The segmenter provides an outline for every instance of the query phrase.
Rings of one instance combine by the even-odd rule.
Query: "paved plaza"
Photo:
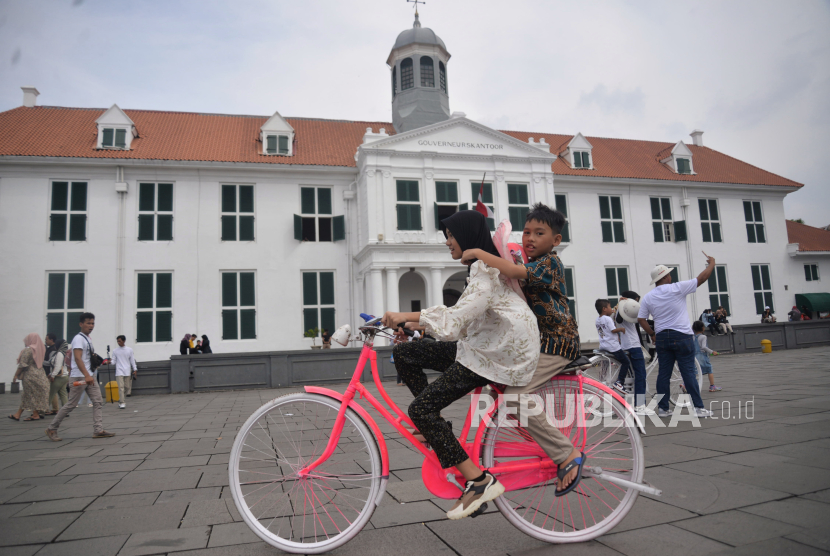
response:
[[[392,473],[385,498],[369,524],[354,540],[330,554],[367,556],[377,554],[490,556],[577,555],[827,554],[830,546],[830,347],[713,358],[722,393],[702,395],[717,415],[695,429],[688,423],[669,429],[647,424],[645,479],[663,490],[663,497],[640,496],[628,517],[611,533],[587,544],[547,545],[522,534],[494,509],[475,519],[449,522],[444,513],[452,502],[432,498],[420,481],[421,456],[379,421],[388,438]],[[118,436],[101,440],[91,439],[91,408],[78,407],[60,430],[63,442],[51,443],[44,434],[45,424],[0,419],[0,555],[5,556],[137,556],[174,553],[183,556],[254,556],[280,553],[258,539],[240,519],[228,490],[227,462],[237,429],[258,406],[293,389],[132,397],[123,411],[108,403],[104,411],[105,428]],[[413,399],[406,388],[386,383],[395,401],[404,407]],[[0,395],[0,409],[6,415],[16,410],[20,395]],[[460,424],[466,411],[465,399],[446,411],[444,415]]]

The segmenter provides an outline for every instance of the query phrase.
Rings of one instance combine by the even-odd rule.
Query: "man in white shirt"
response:
[[[137,371],[137,367],[134,356],[133,350],[125,345],[126,339],[125,335],[119,335],[117,338],[118,347],[113,350],[113,361],[116,367],[116,376],[119,392],[119,408],[123,409],[126,407],[125,398],[131,396],[131,383]]]
[[[670,269],[663,265],[658,265],[651,271],[652,283],[656,287],[642,298],[638,315],[638,321],[641,327],[655,342],[659,365],[656,390],[659,397],[658,408],[658,416],[669,416],[673,413],[669,408],[669,398],[670,380],[675,362],[677,362],[686,391],[691,397],[696,412],[699,417],[709,417],[712,413],[704,408],[695,374],[695,359],[694,334],[691,327],[686,304],[686,296],[696,291],[698,287],[707,281],[715,267],[715,259],[703,253],[707,258],[707,266],[697,278],[672,284]],[[655,330],[651,328],[647,321],[649,315],[653,315]]]
[[[77,406],[82,394],[86,392],[93,404],[93,438],[107,438],[115,435],[104,430],[102,421],[103,401],[99,386],[93,377],[91,361],[94,350],[89,337],[95,325],[95,316],[91,313],[85,312],[80,315],[79,322],[81,332],[75,336],[71,344],[72,356],[72,366],[70,374],[71,387],[67,404],[63,405],[46,430],[47,435],[51,441],[62,441],[56,433],[63,419]]]

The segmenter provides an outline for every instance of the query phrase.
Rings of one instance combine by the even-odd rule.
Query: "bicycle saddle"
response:
[[[592,351],[594,352],[593,353],[607,357],[616,361],[620,361],[619,360],[613,353],[602,350],[596,349]]]
[[[564,368],[563,372],[574,372],[578,370],[583,370],[589,368],[591,365],[590,359],[584,356],[580,356],[580,357],[570,363]]]

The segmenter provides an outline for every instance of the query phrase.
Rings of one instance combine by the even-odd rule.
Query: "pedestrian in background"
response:
[[[190,345],[190,339],[191,335],[189,334],[185,334],[185,335],[181,342],[180,343],[180,354],[183,355],[187,355]]]
[[[46,415],[56,415],[58,410],[68,402],[67,387],[69,376],[68,361],[66,357],[69,350],[69,345],[64,339],[56,340],[54,333],[47,333],[47,345],[51,342],[52,346],[51,352],[48,348],[46,358],[44,361],[44,369],[49,361],[49,376],[50,384],[49,399],[53,411]]]
[[[203,354],[208,354],[212,353],[211,347],[210,346],[210,342],[207,336],[203,335],[201,336],[202,340],[201,348]]]
[[[800,321],[802,315],[801,311],[798,310],[797,306],[793,306],[791,311],[788,313],[789,321],[792,322]]]
[[[119,335],[117,338],[118,347],[113,350],[113,361],[116,367],[116,376],[119,392],[119,408],[122,409],[126,408],[125,398],[131,396],[131,387],[132,381],[136,375],[137,369],[133,350],[125,345],[126,339],[125,335]]]
[[[189,341],[188,354],[198,354],[197,345],[196,346],[197,335],[194,333],[190,335]]]
[[[724,307],[720,306],[715,313],[717,326],[723,335],[728,333],[735,334],[727,318],[727,313]]]
[[[324,328],[322,334],[321,333],[322,339],[322,349],[331,349],[331,335],[328,329]]]
[[[766,306],[762,315],[761,323],[776,323],[777,321],[776,317],[772,313],[770,306]]]
[[[17,359],[17,367],[14,377],[14,382],[21,378],[23,385],[23,392],[18,412],[9,416],[9,418],[19,421],[23,411],[29,410],[33,413],[23,421],[33,421],[42,419],[41,415],[47,413],[49,409],[48,395],[50,384],[43,370],[43,363],[46,349],[39,335],[34,332],[26,336],[24,340],[24,348],[20,353]]]

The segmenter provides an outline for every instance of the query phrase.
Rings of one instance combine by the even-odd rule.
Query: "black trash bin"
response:
[[[11,388],[10,393],[15,394],[19,393],[20,389],[20,382],[12,382],[11,384]]]

